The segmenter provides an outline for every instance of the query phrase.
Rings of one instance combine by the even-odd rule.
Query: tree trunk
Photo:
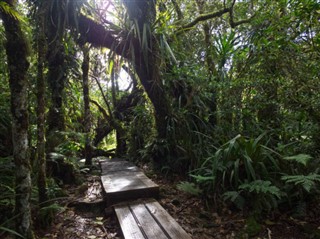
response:
[[[121,121],[123,121],[121,113],[117,108],[118,108],[119,102],[117,98],[117,93],[119,90],[117,86],[117,83],[119,75],[119,66],[118,64],[114,64],[111,75],[111,87],[112,103],[114,106],[114,121],[113,125],[115,126],[116,134],[116,157],[120,157],[126,154],[127,149],[126,140],[126,136],[125,131],[122,126]],[[117,59],[115,59],[116,63]]]
[[[169,101],[168,100],[160,77],[158,57],[161,55],[158,48],[158,41],[147,31],[146,37],[148,45],[144,50],[138,39],[129,34],[126,38],[126,40],[122,40],[116,37],[112,31],[108,31],[101,25],[83,15],[76,16],[74,12],[70,11],[68,15],[69,23],[72,27],[77,27],[81,35],[80,41],[88,42],[95,46],[101,46],[106,47],[118,54],[128,59],[132,62],[142,84],[154,108],[154,113],[158,137],[158,139],[163,140],[170,138],[167,131],[168,121],[171,113]],[[155,20],[155,5],[153,0],[145,0],[141,1],[135,0],[123,0],[128,10],[129,16],[133,21],[135,18],[139,28],[139,32],[143,34],[145,25],[150,28]],[[134,49],[134,53],[132,56],[132,46]],[[139,37],[143,39],[144,35]]]
[[[65,127],[64,113],[63,106],[63,93],[66,80],[66,66],[64,49],[63,40],[64,28],[65,16],[65,12],[59,1],[51,2],[50,10],[46,13],[48,14],[46,25],[47,23],[47,30],[46,34],[47,36],[48,50],[47,54],[48,66],[48,84],[50,89],[51,97],[51,104],[48,115],[48,130],[49,135],[57,131],[64,131]]]
[[[38,180],[39,202],[40,204],[48,200],[47,196],[46,171],[45,145],[45,93],[46,87],[44,73],[44,67],[46,50],[45,27],[45,3],[38,9],[38,29],[37,42],[38,52],[37,75],[37,153],[38,175]]]
[[[136,71],[145,90],[154,107],[155,122],[158,135],[158,139],[167,139],[169,136],[167,130],[167,123],[170,116],[170,108],[164,87],[160,77],[159,65],[158,59],[160,54],[158,42],[152,34],[152,32],[145,31],[143,30],[150,28],[154,22],[156,17],[155,1],[151,0],[145,0],[141,1],[136,0],[132,1],[124,0],[130,19],[138,21],[139,32],[141,33],[141,39],[147,37],[147,47],[141,46],[135,50],[140,57],[134,59],[135,67]],[[145,32],[145,36],[142,33]]]
[[[166,93],[164,90],[164,87],[161,81],[159,72],[158,63],[156,58],[157,52],[156,46],[153,46],[153,51],[148,54],[148,61],[142,60],[141,64],[137,65],[136,66],[137,73],[140,79],[140,81],[144,88],[154,108],[154,112],[156,128],[157,129],[158,139],[166,139],[169,137],[167,129],[168,123],[168,117],[170,117],[170,109]]]
[[[205,51],[206,49],[205,58],[208,72],[208,76],[209,82],[218,76],[217,68],[216,70],[214,59],[213,61],[212,43],[212,39],[211,37],[212,35],[210,31],[210,25],[206,22],[205,21],[202,25],[203,29],[205,45]],[[211,87],[211,91],[210,108],[209,122],[213,127],[217,125],[217,91],[215,88]],[[204,12],[205,4],[204,6],[205,2],[204,0],[196,0],[196,3],[198,7],[199,13],[199,14],[203,14]]]
[[[89,86],[89,65],[90,61],[89,54],[89,50],[88,46],[83,46],[82,49],[83,53],[83,57],[84,57],[82,65],[83,77],[83,83],[82,81],[83,89],[84,113],[84,132],[86,136],[85,137],[85,165],[92,165],[92,155],[90,135],[91,123],[90,103]]]
[[[31,172],[30,159],[28,149],[28,128],[27,93],[27,87],[28,83],[27,78],[27,72],[29,65],[27,58],[28,52],[28,44],[20,26],[19,20],[3,10],[2,17],[7,41],[6,44],[6,50],[10,79],[9,78],[11,96],[12,128],[13,144],[14,150],[13,154],[15,166],[15,192],[16,196],[15,201],[16,231],[26,238],[33,238],[33,234],[31,229],[32,219],[31,221],[30,198],[32,186],[31,181]],[[13,8],[13,1],[6,1]]]

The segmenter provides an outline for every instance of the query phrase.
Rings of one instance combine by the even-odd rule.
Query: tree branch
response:
[[[182,20],[183,19],[183,15],[181,10],[179,6],[176,1],[177,0],[171,0],[172,3],[176,12],[178,19],[178,20]]]
[[[230,8],[225,8],[219,11],[205,14],[200,14],[199,16],[189,23],[182,26],[177,30],[176,34],[178,34],[189,30],[198,23],[202,21],[208,20],[210,19],[219,17],[230,11]]]
[[[255,16],[255,14],[249,18],[247,19],[242,20],[235,22],[234,19],[233,11],[236,0],[233,0],[231,7],[229,9],[229,23],[232,29],[233,28],[234,28],[242,24],[245,24],[250,22]]]
[[[100,105],[97,101],[90,99],[90,102],[97,106],[99,110],[103,115],[105,119],[109,120],[109,122],[111,121],[110,117],[102,106],[100,106]]]
[[[235,22],[233,13],[235,2],[236,4],[236,0],[233,0],[231,6],[229,7],[223,6],[225,7],[221,10],[214,12],[203,14],[201,14],[192,21],[191,22],[180,27],[178,29],[175,33],[178,34],[188,31],[193,27],[200,22],[219,17],[220,17],[228,12],[230,17],[229,22],[231,27],[234,28],[242,24],[248,23],[256,16],[254,15],[247,19],[242,20]]]
[[[105,47],[111,50],[117,54],[125,58],[135,62],[140,62],[140,48],[139,41],[131,35],[124,31],[120,31],[118,32],[113,30],[107,29],[104,26],[80,13],[77,19],[71,16],[70,15],[69,20],[73,27],[77,28],[81,35],[79,41],[83,43],[87,42],[92,44],[95,47]]]

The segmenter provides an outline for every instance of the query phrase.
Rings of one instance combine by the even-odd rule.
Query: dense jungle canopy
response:
[[[91,170],[93,159],[99,156],[126,158],[138,164],[151,164],[154,172],[165,177],[179,174],[178,188],[200,198],[210,206],[227,205],[253,217],[256,221],[273,212],[284,210],[302,216],[307,214],[308,205],[319,201],[320,165],[320,2],[316,0],[79,0],[0,0],[0,224],[0,235],[14,235],[33,239],[41,217],[36,208],[48,207],[59,195],[54,193],[58,186],[77,182],[74,171],[79,172],[85,167]],[[57,173],[56,166],[70,168],[70,173]],[[80,158],[85,158],[85,165],[80,166]]]

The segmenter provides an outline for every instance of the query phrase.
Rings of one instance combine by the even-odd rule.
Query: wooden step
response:
[[[159,186],[151,180],[138,168],[131,163],[127,161],[119,160],[108,160],[100,163],[102,172],[101,173],[102,190],[107,204],[107,206],[123,201],[149,197],[158,198],[159,194]]]
[[[141,170],[132,163],[124,160],[119,159],[113,160],[115,159],[110,160],[110,159],[105,160],[107,161],[100,161],[101,173],[101,175],[105,175],[111,173],[111,172],[124,171],[139,171]]]
[[[114,208],[116,214],[125,239],[191,239],[191,236],[184,231],[183,229],[168,213],[156,200],[152,199],[143,199],[132,202],[128,202],[120,204],[115,205]]]

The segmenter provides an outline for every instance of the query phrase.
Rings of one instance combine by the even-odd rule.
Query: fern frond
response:
[[[193,195],[198,196],[202,193],[202,190],[193,183],[187,182],[180,182],[177,186],[178,189],[187,193],[189,193]]]
[[[277,198],[281,198],[281,192],[279,188],[273,185],[272,184],[270,181],[258,180],[256,180],[249,183],[240,184],[239,189],[245,190],[251,193],[252,192],[259,194],[261,193],[266,194],[270,194],[276,196]]]
[[[310,155],[306,154],[300,154],[296,155],[284,157],[284,159],[290,161],[294,161],[303,165],[306,166],[308,163],[312,158]]]
[[[311,173],[308,175],[292,175],[282,176],[281,179],[287,183],[293,183],[296,185],[300,185],[308,192],[312,191],[311,190],[315,185],[315,184],[320,182],[320,176],[319,174]]]
[[[236,191],[228,191],[223,194],[223,200],[226,201],[230,200],[233,203],[238,207],[236,208],[243,209],[245,205],[245,201],[244,196],[243,198],[240,194],[240,192]]]

